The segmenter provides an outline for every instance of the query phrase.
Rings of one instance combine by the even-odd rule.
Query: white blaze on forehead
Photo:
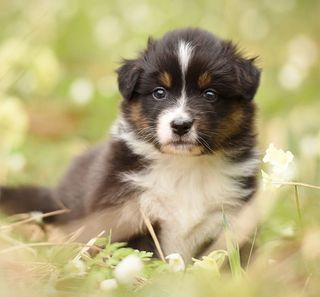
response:
[[[189,63],[193,53],[193,47],[190,42],[187,42],[183,40],[182,39],[179,43],[178,48],[178,55],[179,63],[181,68],[182,76],[182,84],[181,97],[178,101],[181,106],[185,106],[186,102],[186,82],[185,75],[187,71]]]
[[[191,43],[181,40],[179,43],[178,53],[178,57],[182,72],[183,76],[184,76],[187,70],[190,59],[192,55],[193,48],[191,44]],[[184,80],[184,77],[183,78]]]
[[[176,105],[165,111],[159,116],[157,130],[158,137],[161,144],[165,144],[173,140],[174,136],[172,132],[171,126],[171,122],[178,119],[187,121],[192,119],[189,113],[186,109],[186,92],[185,87],[186,83],[185,80],[185,76],[191,57],[192,57],[193,47],[190,43],[183,40],[180,40],[178,45],[177,54],[182,74],[182,84],[181,97],[177,99]],[[189,141],[195,141],[196,137],[195,133],[193,128],[187,136]]]

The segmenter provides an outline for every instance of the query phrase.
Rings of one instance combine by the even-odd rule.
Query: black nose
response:
[[[179,119],[175,119],[177,120],[173,120],[170,124],[171,124],[172,131],[176,134],[180,136],[182,136],[190,131],[191,128],[193,124],[193,121],[191,120]]]

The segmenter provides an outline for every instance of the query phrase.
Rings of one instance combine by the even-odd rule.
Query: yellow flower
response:
[[[220,270],[225,260],[228,255],[227,251],[223,250],[216,250],[207,255],[208,256],[203,256],[201,260],[195,259],[192,260],[195,262],[193,267],[196,269],[200,268],[201,269],[209,270],[214,276],[220,276]]]
[[[47,48],[42,48],[38,54],[36,55],[32,65],[33,67],[34,74],[37,80],[38,85],[37,86],[38,90],[42,92],[50,91],[54,86],[58,80],[60,76],[60,71],[61,73],[59,62],[55,54],[51,49]]]
[[[22,71],[21,70],[29,61],[27,58],[29,50],[29,46],[24,40],[17,38],[11,38],[3,41],[0,47],[0,75],[1,79],[0,90],[5,91],[9,88],[19,75]]]
[[[12,97],[10,97],[0,101],[0,136],[1,134],[0,143],[0,153],[7,153],[13,148],[19,145],[22,141],[27,128],[28,122],[27,116],[19,100]]]

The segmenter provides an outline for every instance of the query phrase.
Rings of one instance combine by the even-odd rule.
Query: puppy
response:
[[[66,232],[72,232],[82,227],[81,240],[86,241],[103,230],[112,231],[112,241],[127,241],[131,246],[156,252],[144,223],[142,213],[146,215],[152,223],[165,255],[172,253],[180,253],[186,261],[200,253],[220,235],[223,225],[223,214],[231,221],[256,192],[256,178],[258,163],[256,144],[256,134],[254,126],[255,106],[253,99],[259,84],[260,71],[254,64],[254,59],[246,59],[238,51],[234,44],[219,38],[206,31],[198,29],[180,29],[168,33],[158,40],[149,39],[147,47],[135,60],[124,60],[117,72],[119,89],[123,98],[119,116],[113,127],[110,140],[93,148],[75,159],[56,188],[24,187],[19,188],[1,187],[0,207],[9,213],[26,212],[36,210],[47,212],[66,207],[72,212],[54,218],[54,223]]]

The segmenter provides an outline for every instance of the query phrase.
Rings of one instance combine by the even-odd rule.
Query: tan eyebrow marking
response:
[[[205,72],[199,76],[198,83],[199,88],[201,89],[207,87],[210,83],[212,78],[210,74],[207,71]]]
[[[172,80],[171,75],[167,72],[165,71],[160,74],[159,78],[162,83],[166,88],[170,88],[172,84]]]

